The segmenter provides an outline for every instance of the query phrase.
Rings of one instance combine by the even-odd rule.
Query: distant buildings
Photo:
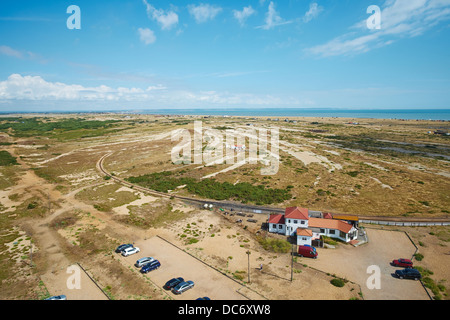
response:
[[[232,145],[226,144],[226,148],[239,152],[245,151],[246,150],[246,146],[244,145]]]

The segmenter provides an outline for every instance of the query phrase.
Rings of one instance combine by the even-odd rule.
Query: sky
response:
[[[236,108],[327,108],[382,109],[450,109],[450,0],[204,0],[200,1],[190,0],[72,0],[68,1],[2,0],[0,4],[0,112],[43,111],[105,111],[112,110]]]

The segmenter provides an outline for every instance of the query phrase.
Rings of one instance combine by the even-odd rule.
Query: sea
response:
[[[393,119],[416,120],[427,120],[450,121],[450,109],[325,109],[283,108],[277,108],[245,109],[241,109],[168,109],[148,110],[136,111],[136,113],[147,114],[180,115],[227,116],[256,117],[280,118],[291,117],[325,117],[367,119]]]
[[[87,111],[49,111],[35,112],[37,111],[10,112],[0,111],[0,114],[19,114],[26,113],[47,114],[62,113],[60,114],[106,113],[168,115],[217,116],[259,117],[265,117],[273,119],[279,118],[281,120],[288,117],[324,117],[343,118],[366,119],[388,119],[411,120],[423,120],[450,121],[450,106],[449,109],[360,109],[304,108],[205,108],[181,109],[177,108],[169,109],[117,110]]]

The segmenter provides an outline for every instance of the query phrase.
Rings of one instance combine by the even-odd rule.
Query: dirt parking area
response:
[[[46,284],[47,289],[51,296],[63,295],[67,296],[67,300],[108,300],[108,298],[86,273],[85,271],[76,264],[61,269],[57,271],[49,272],[41,277],[42,281]]]
[[[193,288],[179,295],[175,295],[171,291],[163,289],[167,295],[174,299],[191,300],[206,296],[214,300],[245,300],[248,293],[245,287],[198,260],[175,246],[159,237],[153,237],[149,239],[137,241],[134,245],[140,248],[140,252],[128,257],[121,257],[122,261],[138,271],[139,269],[133,266],[137,259],[144,257],[152,257],[160,261],[161,265],[159,269],[149,272],[146,276],[156,285],[161,289],[169,279],[181,277],[186,281],[191,279],[195,284]],[[245,290],[245,293],[240,293],[240,290]]]
[[[319,258],[309,263],[310,266],[336,275],[342,277],[360,284],[364,299],[369,300],[430,300],[420,281],[408,280],[401,280],[392,276],[397,268],[390,265],[391,261],[398,258],[411,258],[415,251],[415,247],[408,237],[404,232],[381,230],[366,228],[369,242],[358,247],[346,245],[340,245],[334,249],[318,249],[319,253]],[[380,289],[369,289],[366,283],[368,279],[373,273],[373,271],[368,273],[368,266],[378,266],[381,272],[380,277]]]

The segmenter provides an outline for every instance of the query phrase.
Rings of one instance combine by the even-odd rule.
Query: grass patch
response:
[[[104,212],[110,212],[113,208],[121,206],[139,199],[139,197],[132,192],[126,191],[115,192],[121,187],[115,183],[110,185],[106,185],[93,188],[88,188],[83,190],[76,194],[76,198],[80,200],[84,201],[93,205],[95,209]]]
[[[258,241],[262,246],[265,250],[277,253],[287,253],[291,251],[291,245],[287,240],[270,238],[264,238],[260,237],[259,239],[258,237]]]
[[[0,153],[0,166],[7,166],[18,165],[17,158],[12,156],[9,152],[5,150],[1,150]]]

